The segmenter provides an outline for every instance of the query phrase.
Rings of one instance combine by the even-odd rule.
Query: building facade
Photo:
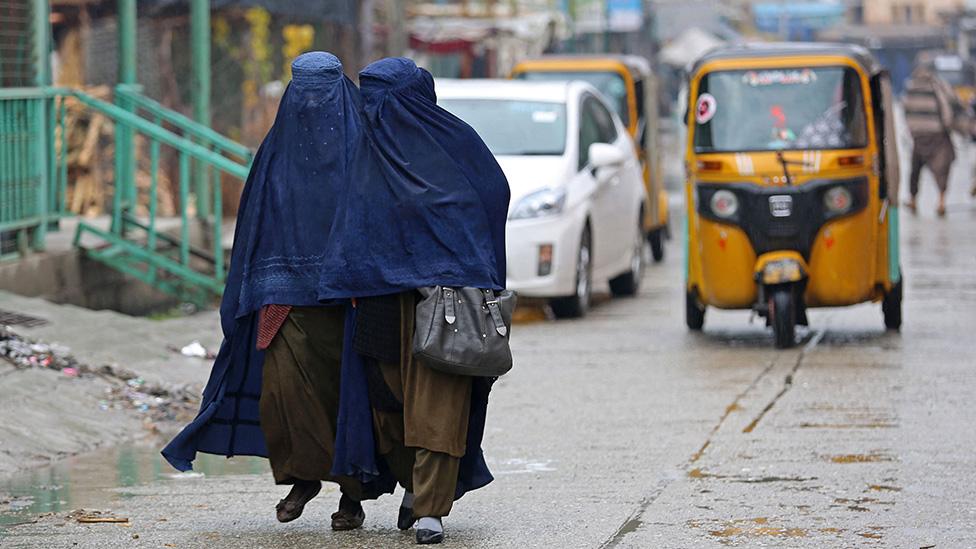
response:
[[[956,12],[965,7],[966,0],[864,0],[861,4],[861,11],[863,18],[863,23],[870,25],[904,24],[915,25],[938,25],[942,23],[944,14]]]

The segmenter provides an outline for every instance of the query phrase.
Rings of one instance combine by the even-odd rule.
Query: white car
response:
[[[608,283],[613,295],[634,295],[638,289],[644,264],[643,211],[645,192],[634,144],[623,125],[594,87],[583,82],[536,83],[500,80],[437,80],[438,103],[474,127],[492,151],[511,184],[511,199],[507,229],[508,287],[525,296],[547,298],[557,317],[579,317],[588,311],[593,285]]]

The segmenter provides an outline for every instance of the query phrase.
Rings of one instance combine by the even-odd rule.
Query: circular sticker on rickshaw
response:
[[[698,124],[705,124],[713,118],[715,114],[717,105],[716,100],[710,93],[702,93],[698,99],[696,109],[696,120]]]

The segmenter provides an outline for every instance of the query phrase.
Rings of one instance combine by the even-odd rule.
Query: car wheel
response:
[[[550,306],[556,318],[576,318],[584,316],[589,307],[592,287],[592,259],[591,238],[589,226],[586,226],[581,237],[576,266],[576,282],[574,295],[550,299]]]
[[[653,260],[656,262],[661,262],[664,257],[664,236],[665,228],[659,228],[653,230],[647,235],[647,239],[650,244]]]
[[[625,296],[632,296],[637,294],[643,273],[644,261],[644,253],[645,239],[643,229],[640,223],[638,223],[635,241],[633,247],[630,269],[626,272],[610,280],[609,282],[611,293],[614,297]]]

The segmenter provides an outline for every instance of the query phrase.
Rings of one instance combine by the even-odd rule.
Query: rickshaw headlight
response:
[[[851,193],[847,188],[840,186],[829,189],[824,195],[824,205],[828,213],[832,215],[838,215],[846,213],[851,210],[853,203],[853,198]]]
[[[712,196],[710,200],[710,208],[715,215],[721,218],[728,219],[734,217],[738,210],[739,204],[738,197],[732,191],[726,190],[718,190]]]

